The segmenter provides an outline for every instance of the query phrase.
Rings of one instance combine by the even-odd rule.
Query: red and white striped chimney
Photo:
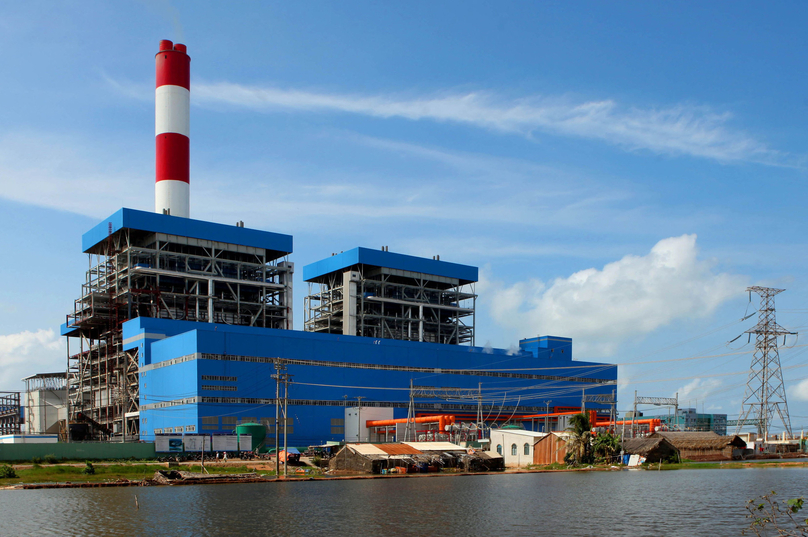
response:
[[[186,218],[190,216],[189,166],[190,102],[190,58],[186,52],[186,46],[181,44],[174,45],[170,40],[161,40],[156,58],[156,92],[155,105],[156,165],[155,211]]]

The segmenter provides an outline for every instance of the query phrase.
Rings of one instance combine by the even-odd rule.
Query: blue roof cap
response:
[[[303,280],[312,281],[334,272],[341,272],[352,266],[361,264],[365,265],[388,268],[458,279],[463,284],[478,281],[478,268],[471,266],[389,252],[380,250],[359,247],[321,260],[303,267]]]
[[[111,228],[112,232],[127,228],[150,232],[161,233],[193,238],[261,248],[278,253],[278,257],[292,252],[292,236],[246,228],[125,208],[122,208],[87,232],[82,237],[82,249],[86,253],[108,237]]]

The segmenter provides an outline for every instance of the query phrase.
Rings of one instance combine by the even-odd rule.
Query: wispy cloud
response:
[[[507,99],[490,92],[448,93],[417,97],[385,95],[340,94],[244,85],[230,82],[203,83],[193,85],[194,102],[204,105],[228,105],[262,111],[342,112],[381,118],[400,118],[415,121],[426,120],[467,124],[486,129],[529,136],[542,133],[603,141],[630,150],[648,150],[657,154],[684,155],[712,159],[720,162],[749,161],[773,165],[783,165],[786,157],[750,135],[731,126],[732,115],[727,112],[717,112],[708,107],[683,104],[645,108],[623,105],[613,100],[579,101],[564,97],[531,97]]]

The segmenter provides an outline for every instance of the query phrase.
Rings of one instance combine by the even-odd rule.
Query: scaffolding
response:
[[[22,425],[20,400],[21,402],[20,392],[0,392],[0,435],[17,435],[21,433],[21,423]]]
[[[333,333],[378,338],[474,346],[476,296],[473,282],[467,283],[455,278],[360,264],[341,272],[336,271],[309,282],[309,291],[304,300],[305,330],[311,332]]]
[[[270,328],[291,329],[293,320],[292,295],[293,263],[289,262],[285,253],[262,248],[127,228],[113,232],[110,223],[108,237],[88,250],[89,265],[79,299],[75,299],[73,312],[67,315],[68,417],[74,439],[133,441],[139,438],[139,386],[137,349],[123,351],[121,323],[136,317],[145,317]],[[78,340],[71,355],[71,339]]]

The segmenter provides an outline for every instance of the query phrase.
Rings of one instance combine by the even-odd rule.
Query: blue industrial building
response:
[[[305,330],[293,330],[291,236],[159,214],[122,209],[83,235],[82,246],[92,260],[81,295],[61,332],[69,338],[71,427],[91,437],[151,440],[158,434],[231,433],[238,423],[257,421],[266,424],[270,438],[274,437],[278,383],[271,376],[280,368],[289,375],[287,429],[292,446],[362,438],[362,430],[347,430],[345,418],[358,402],[365,417],[405,418],[410,414],[453,414],[464,420],[492,425],[539,412],[580,408],[583,393],[609,395],[615,389],[617,366],[572,360],[572,339],[548,336],[521,340],[516,351],[474,346],[476,267],[364,248],[333,255],[303,267],[303,277],[311,285],[305,300]],[[458,395],[411,398],[413,385],[452,390]]]

